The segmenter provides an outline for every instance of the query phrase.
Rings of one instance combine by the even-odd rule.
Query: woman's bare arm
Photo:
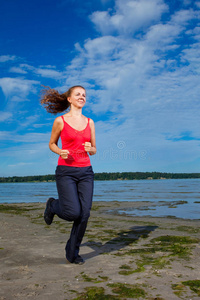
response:
[[[95,127],[94,123],[92,119],[90,119],[90,123],[88,124],[90,124],[91,132],[91,147],[89,151],[88,151],[90,155],[92,155],[96,154],[97,151],[96,146],[96,142],[95,131]]]
[[[64,159],[67,159],[69,152],[69,151],[65,149],[65,150],[60,149],[57,144],[58,144],[58,142],[62,128],[63,128],[63,122],[61,117],[57,117],[54,122],[52,129],[51,136],[49,144],[49,147],[51,151],[59,155]]]

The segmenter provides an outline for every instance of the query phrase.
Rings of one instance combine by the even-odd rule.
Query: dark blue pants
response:
[[[74,221],[70,236],[65,248],[66,252],[66,257],[68,261],[73,262],[76,257],[77,257],[79,252],[79,248],[85,232],[92,204],[94,174],[91,166],[87,167],[74,167],[62,166],[58,165],[56,171],[56,180],[57,188],[59,199],[52,202],[52,212],[57,215],[61,218],[68,221]]]

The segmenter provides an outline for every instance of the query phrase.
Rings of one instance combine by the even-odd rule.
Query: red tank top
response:
[[[62,130],[60,135],[62,144],[62,149],[68,150],[69,154],[67,159],[62,159],[60,155],[58,161],[58,165],[63,165],[75,167],[84,167],[91,166],[91,164],[90,159],[88,154],[84,149],[83,143],[92,141],[91,140],[91,132],[89,123],[89,119],[88,117],[88,122],[86,127],[84,130],[80,131],[76,130],[72,127],[65,121],[63,116],[61,116],[63,120],[64,124],[64,126]]]

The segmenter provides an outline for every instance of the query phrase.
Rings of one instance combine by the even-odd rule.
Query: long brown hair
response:
[[[42,94],[40,102],[45,108],[47,111],[48,112],[54,114],[60,113],[66,110],[70,107],[70,103],[69,103],[67,98],[71,96],[72,91],[76,88],[83,88],[85,91],[85,88],[79,85],[77,85],[69,88],[66,92],[62,93],[60,93],[56,90],[49,87],[44,86],[44,89],[42,90]]]

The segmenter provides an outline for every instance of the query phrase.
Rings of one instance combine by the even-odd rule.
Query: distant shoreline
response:
[[[149,172],[112,172],[106,173],[108,172],[103,172],[101,173],[95,173],[95,180],[101,181],[108,180],[152,180],[159,179],[163,180],[168,179],[196,179],[200,178],[200,173],[181,173]],[[0,178],[0,183],[31,182],[51,182],[55,181],[55,175],[51,174],[47,175],[43,175],[23,176],[1,177]]]

